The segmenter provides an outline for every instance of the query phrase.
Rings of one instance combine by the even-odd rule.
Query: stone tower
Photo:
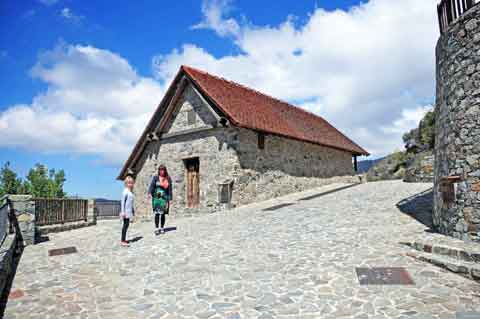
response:
[[[435,167],[434,208],[433,218],[436,229],[442,233],[466,240],[480,241],[480,1],[468,0],[457,1],[443,0],[438,7],[441,35],[436,48],[436,78],[437,82],[436,95],[436,117]]]

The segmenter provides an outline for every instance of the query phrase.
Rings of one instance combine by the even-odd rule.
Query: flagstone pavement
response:
[[[128,236],[135,240],[128,248],[119,246],[120,224],[118,220],[100,221],[97,226],[49,235],[49,241],[25,248],[13,283],[4,318],[194,318],[202,319],[233,318],[359,318],[478,318],[475,313],[480,311],[480,284],[405,256],[410,248],[399,243],[420,236],[429,236],[427,225],[402,212],[397,203],[432,187],[428,184],[406,184],[398,181],[363,184],[320,196],[298,201],[302,193],[269,202],[294,204],[271,210],[262,210],[262,203],[231,211],[195,217],[168,219],[167,226],[176,229],[155,237],[151,223],[133,223]],[[413,280],[414,285],[359,285],[355,267],[405,267]],[[76,246],[77,253],[48,257],[48,249]],[[307,195],[322,191],[317,189]]]

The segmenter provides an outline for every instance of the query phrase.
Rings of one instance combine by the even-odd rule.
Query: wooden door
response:
[[[187,208],[193,208],[198,206],[200,200],[199,171],[199,162],[198,158],[193,158],[195,159],[190,159],[186,161],[187,189],[186,191],[187,195]]]

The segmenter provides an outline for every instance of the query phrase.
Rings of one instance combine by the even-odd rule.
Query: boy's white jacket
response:
[[[126,187],[123,191],[122,195],[121,204],[121,209],[120,214],[124,213],[125,214],[125,218],[132,218],[134,215],[134,201],[135,197],[133,193],[127,188]]]

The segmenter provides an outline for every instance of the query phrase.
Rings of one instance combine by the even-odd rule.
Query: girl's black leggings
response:
[[[165,216],[166,214],[164,213],[162,214],[155,214],[155,227],[158,228],[159,226],[159,220],[161,219],[161,228],[163,228],[165,224]],[[161,215],[161,218],[160,217]]]
[[[129,225],[130,220],[127,218],[123,218],[123,224],[121,237],[121,241],[126,241],[126,235]]]

